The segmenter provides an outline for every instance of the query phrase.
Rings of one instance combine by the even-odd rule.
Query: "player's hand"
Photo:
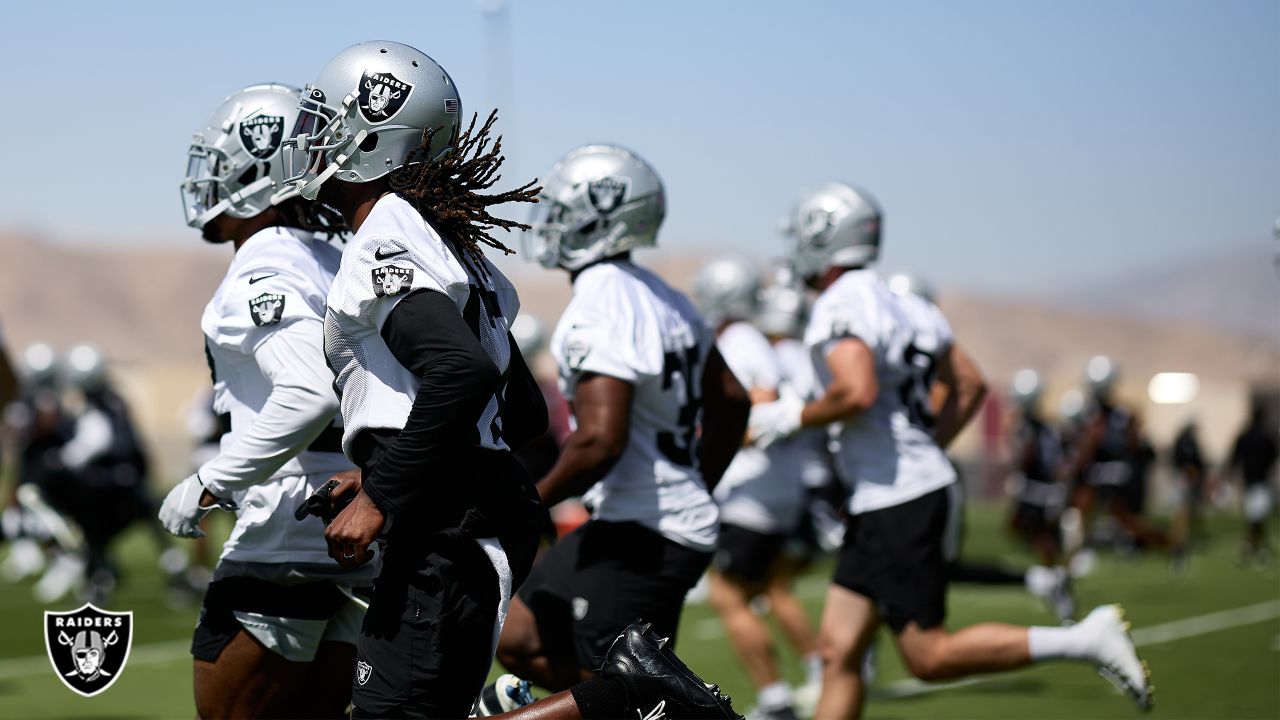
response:
[[[748,440],[761,449],[765,449],[775,441],[792,435],[800,429],[804,403],[798,396],[784,392],[777,401],[752,405],[748,422]]]
[[[158,518],[167,531],[179,537],[195,538],[204,536],[204,531],[199,527],[199,523],[207,513],[218,507],[229,510],[236,510],[234,502],[220,500],[212,495],[200,482],[198,475],[193,474],[174,487],[166,496],[158,513]]]
[[[329,555],[339,563],[343,568],[352,569],[369,562],[374,556],[370,548],[377,538],[385,521],[383,513],[365,493],[359,492],[354,499],[328,526],[325,531]]]
[[[329,481],[338,481],[337,485],[329,494],[331,514],[336,516],[341,509],[352,500],[362,487],[362,474],[360,469],[355,468],[339,472],[330,476]]]

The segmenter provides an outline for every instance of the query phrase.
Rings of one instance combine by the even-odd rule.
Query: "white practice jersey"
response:
[[[793,448],[801,479],[807,488],[824,488],[831,480],[831,467],[828,446],[828,433],[826,428],[804,428],[790,438],[785,438],[771,445],[770,449],[780,445]],[[773,347],[782,376],[782,384],[787,391],[794,393],[807,402],[820,398],[822,391],[810,356],[801,340],[784,339],[775,343]]]
[[[762,450],[752,445],[740,447],[714,491],[714,497],[720,506],[721,521],[761,533],[791,532],[797,525],[804,507],[805,492],[798,466],[795,464],[797,445],[789,438]],[[762,333],[749,323],[739,321],[729,325],[720,332],[716,344],[729,369],[747,390],[779,391],[782,380],[781,371],[774,350]]]
[[[554,331],[550,347],[559,367],[561,391],[572,404],[578,382],[585,374],[600,374],[626,381],[634,386],[628,445],[616,464],[583,498],[596,519],[637,522],[680,544],[701,551],[713,551],[718,533],[718,509],[707,491],[697,464],[696,434],[700,415],[700,389],[705,361],[715,341],[711,331],[689,301],[654,274],[627,261],[610,261],[587,267],[574,280],[573,297]]]
[[[325,297],[339,263],[339,250],[305,232],[272,226],[253,235],[238,250],[224,278],[203,313],[201,321],[207,357],[213,379],[213,412],[231,425],[220,440],[220,449],[228,449],[253,425],[271,393],[274,385],[255,358],[255,351],[277,332],[301,324],[310,324],[317,337],[321,334]],[[286,462],[264,482],[234,492],[231,497],[239,506],[236,524],[221,557],[250,562],[330,562],[320,520],[313,517],[302,523],[294,519],[294,510],[333,473],[352,467],[341,453],[304,450]]]
[[[805,336],[817,377],[824,388],[833,379],[826,361],[827,353],[841,339],[854,338],[864,342],[874,357],[879,390],[875,403],[866,411],[845,421],[837,436],[837,460],[841,475],[851,486],[850,511],[855,514],[898,505],[955,482],[957,475],[931,436],[933,420],[929,397],[938,352],[951,336],[919,331],[908,311],[873,270],[847,271],[821,294],[814,306]]]
[[[462,262],[434,228],[404,199],[391,193],[380,199],[343,251],[341,267],[329,293],[325,329],[325,352],[335,373],[345,431],[341,445],[349,456],[357,434],[366,429],[403,429],[413,404],[421,380],[399,362],[381,336],[382,327],[395,305],[410,292],[428,289],[448,296],[477,333],[480,343],[500,372],[505,374],[512,354],[507,332],[520,307],[516,290],[491,262],[485,260],[483,273]],[[477,423],[478,447],[500,450],[509,449],[502,438],[498,396],[494,394]]]

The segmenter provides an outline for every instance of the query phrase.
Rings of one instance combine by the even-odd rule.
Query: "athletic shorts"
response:
[[[896,634],[913,621],[925,630],[942,624],[946,616],[947,564],[953,552],[958,525],[959,505],[954,498],[954,484],[898,505],[853,515],[847,521],[844,543],[838,556],[833,583],[871,599],[876,604],[883,619]]]
[[[478,541],[454,529],[411,540],[393,539],[388,545],[359,637],[352,695],[352,718],[397,717],[466,718],[489,673],[507,603],[511,586],[523,576],[539,541],[536,532],[529,532],[508,559],[502,545],[517,546],[514,539]],[[502,560],[492,560],[486,547],[494,549]],[[500,579],[499,564],[506,580]]]
[[[789,535],[778,533],[762,533],[728,523],[721,523],[716,549],[711,564],[717,571],[732,578],[751,583],[757,582],[766,578],[770,570],[790,539]]]
[[[239,631],[243,630],[268,649],[293,662],[309,662],[313,660],[321,642],[331,641],[355,644],[364,612],[336,583],[321,581],[285,585],[256,578],[232,576],[213,580],[207,589],[192,643],[192,655],[198,660],[214,662]]]
[[[548,550],[518,594],[534,614],[543,647],[550,656],[564,658],[575,657],[580,668],[592,668],[592,658],[604,656],[610,644],[625,627],[639,618],[652,623],[657,634],[675,640],[685,594],[694,586],[710,563],[712,555],[682,546],[637,523],[591,520],[559,540]]]

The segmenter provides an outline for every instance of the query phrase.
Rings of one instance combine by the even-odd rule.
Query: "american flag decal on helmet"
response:
[[[446,113],[459,113],[459,100],[450,98],[446,98],[444,101],[444,109]]]

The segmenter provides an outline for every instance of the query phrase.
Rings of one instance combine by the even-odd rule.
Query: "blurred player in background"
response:
[[[1015,375],[1009,392],[1019,409],[1018,425],[1014,434],[1012,458],[1015,489],[1015,505],[1010,520],[1011,527],[1031,548],[1042,565],[1051,566],[1060,564],[1063,558],[1059,526],[1059,517],[1065,502],[1066,489],[1060,479],[1064,464],[1062,439],[1051,424],[1043,419],[1040,408],[1042,385],[1039,373],[1030,369],[1021,369]]]
[[[342,220],[321,206],[305,203],[284,188],[280,142],[299,117],[297,88],[276,84],[252,85],[227,97],[197,133],[189,149],[187,174],[182,184],[186,220],[209,243],[232,245],[235,257],[200,319],[214,388],[213,406],[221,432],[218,452],[168,493],[159,515],[166,528],[177,536],[200,537],[200,522],[215,506],[236,511],[236,521],[207,589],[192,643],[195,707],[200,717],[340,717],[349,701],[357,633],[364,613],[351,596],[351,587],[369,584],[376,568],[342,569],[331,562],[319,517],[295,520],[294,510],[333,475],[353,467],[341,452],[337,401],[323,353],[322,326],[326,296],[341,254],[319,235],[340,232]]]
[[[592,674],[592,661],[621,629],[637,617],[653,623],[656,632],[674,641],[685,595],[708,567],[717,537],[719,511],[710,495],[743,440],[749,399],[715,347],[713,335],[690,301],[652,272],[632,263],[631,250],[653,245],[666,208],[662,183],[648,163],[630,151],[614,145],[587,145],[568,152],[547,174],[532,232],[526,234],[526,254],[547,267],[568,271],[574,294],[550,342],[565,397],[570,401],[576,422],[553,469],[536,483],[543,502],[550,506],[581,494],[592,518],[548,550],[515,599],[499,645],[499,660],[511,671],[548,689],[562,689]]]
[[[765,450],[747,444],[738,451],[712,494],[720,507],[720,533],[710,575],[710,601],[724,623],[729,638],[758,691],[757,706],[751,717],[784,719],[795,717],[791,688],[782,675],[769,628],[751,606],[755,599],[764,597],[787,637],[797,642],[798,655],[820,668],[806,612],[788,588],[794,564],[785,550],[797,534],[809,497],[801,473],[800,437],[776,443]],[[693,294],[696,304],[716,333],[716,346],[731,370],[755,403],[776,401],[782,388],[782,371],[775,352],[766,337],[750,321],[758,315],[759,270],[750,260],[736,255],[717,259],[705,265],[694,280]]]
[[[788,397],[752,408],[751,436],[764,445],[801,429],[839,423],[838,461],[845,479],[853,484],[849,521],[833,581],[827,595],[818,641],[824,660],[823,689],[816,716],[824,719],[859,715],[864,694],[860,673],[864,653],[882,619],[890,626],[909,672],[923,680],[934,681],[1015,668],[1050,659],[1071,659],[1092,663],[1123,687],[1142,708],[1150,705],[1150,685],[1117,606],[1102,606],[1071,627],[1022,627],[988,622],[952,632],[945,629],[948,549],[955,541],[957,505],[952,499],[957,476],[940,449],[958,434],[971,410],[973,388],[982,382],[952,339],[919,331],[898,299],[868,266],[878,258],[882,213],[868,194],[841,183],[830,183],[802,196],[787,224],[793,240],[792,259],[796,272],[820,293],[804,336],[825,393],[810,404]],[[930,400],[934,378],[949,389],[935,418]]]
[[[1197,425],[1194,419],[1189,419],[1175,438],[1172,450],[1172,464],[1175,471],[1175,487],[1176,499],[1170,524],[1171,553],[1170,568],[1175,575],[1186,571],[1192,546],[1202,535],[1202,503],[1209,480],[1206,474],[1207,469],[1198,438]]]
[[[1264,404],[1255,401],[1246,424],[1234,442],[1228,469],[1239,473],[1244,485],[1243,502],[1246,530],[1241,552],[1241,562],[1252,561],[1269,562],[1274,559],[1274,553],[1267,540],[1266,523],[1275,511],[1275,491],[1273,474],[1280,451],[1280,434],[1274,419],[1268,419]]]

